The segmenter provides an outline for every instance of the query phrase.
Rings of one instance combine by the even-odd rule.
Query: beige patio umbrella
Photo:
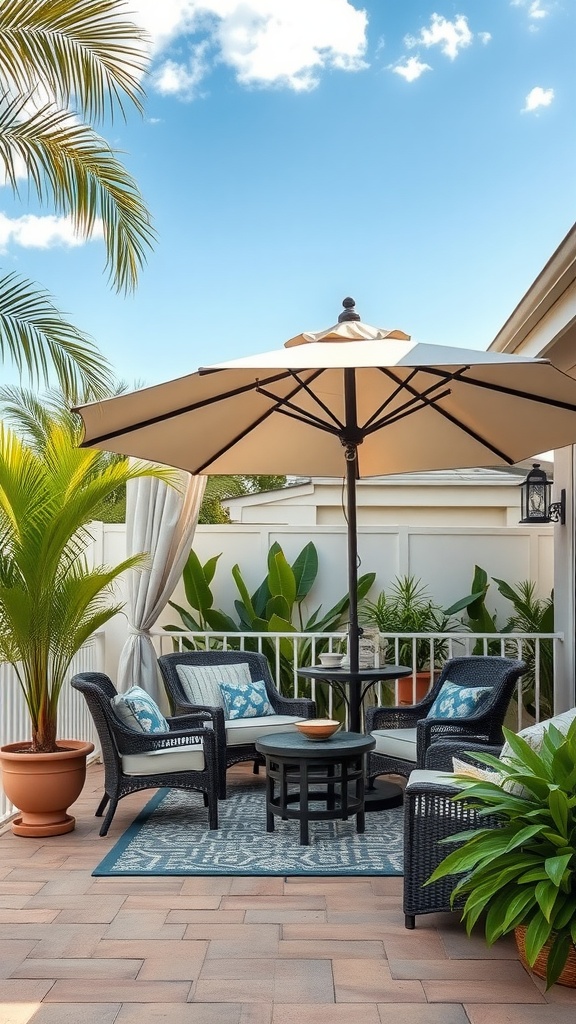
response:
[[[436,469],[509,466],[538,452],[576,443],[576,382],[545,360],[413,342],[404,332],[379,329],[361,322],[352,299],[345,299],[338,323],[324,332],[300,334],[277,350],[210,366],[173,381],[79,408],[85,427],[84,445],[164,463],[198,474],[270,474],[346,476],[347,492],[350,667],[355,672],[358,662],[356,480],[362,477]]]

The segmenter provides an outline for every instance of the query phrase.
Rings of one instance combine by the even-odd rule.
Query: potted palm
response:
[[[413,576],[405,575],[396,578],[388,592],[382,591],[374,602],[366,600],[359,609],[359,617],[362,624],[375,627],[383,634],[441,634],[453,628],[452,619],[429,597],[427,586]],[[447,640],[426,638],[412,639],[407,637],[399,641],[397,655],[395,643],[387,644],[387,662],[413,666],[416,676],[416,702],[424,698],[432,683],[435,669],[446,659],[448,649]],[[397,680],[399,703],[412,705],[414,696],[412,677]]]
[[[57,737],[58,702],[72,658],[94,632],[119,611],[120,606],[111,593],[112,584],[126,569],[142,562],[143,556],[131,557],[112,567],[90,567],[86,555],[91,538],[87,524],[97,516],[107,498],[130,479],[153,473],[169,478],[170,472],[103,453],[77,448],[78,428],[69,413],[52,416],[39,412],[40,423],[27,413],[23,418],[27,425],[28,441],[4,423],[0,423],[0,659],[12,664],[25,700],[31,727],[31,738],[0,747],[3,786],[8,799],[22,811],[13,824],[13,831],[21,835],[54,835],[70,831],[75,825],[66,808],[79,796],[85,777],[86,758],[94,745]],[[52,795],[53,783],[62,791]]]
[[[535,751],[523,737],[504,729],[511,754],[503,761],[488,755],[474,755],[499,773],[494,781],[472,781],[464,775],[456,775],[461,790],[453,799],[477,808],[480,815],[497,815],[501,821],[500,827],[463,832],[442,841],[459,844],[459,848],[448,855],[431,876],[429,883],[450,875],[461,875],[452,893],[452,902],[465,900],[461,916],[469,934],[483,914],[486,941],[491,944],[507,933],[514,932],[521,960],[538,976],[546,978],[547,988],[555,983],[576,986],[576,718],[564,734],[551,721],[544,732],[539,752]]]

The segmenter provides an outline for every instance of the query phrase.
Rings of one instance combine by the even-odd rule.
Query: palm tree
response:
[[[57,709],[59,696],[73,656],[89,637],[121,609],[112,592],[112,584],[124,570],[142,563],[143,556],[130,557],[114,567],[88,565],[87,549],[91,539],[88,525],[106,497],[130,480],[152,474],[171,481],[172,471],[123,459],[111,459],[106,453],[76,447],[78,428],[68,415],[46,414],[40,425],[23,426],[20,433],[0,422],[0,641],[0,660],[13,663],[31,719],[33,753],[56,751]]]
[[[98,221],[102,222],[110,281],[119,292],[133,290],[154,237],[149,214],[136,182],[105,139],[94,128],[118,109],[124,116],[127,103],[141,112],[143,94],[141,79],[147,65],[145,33],[124,17],[124,3],[117,0],[2,0],[0,7],[0,159],[8,186],[18,195],[19,170],[24,167],[29,188],[42,203],[49,202],[56,211],[70,216],[78,236],[89,239]],[[27,368],[34,382],[47,379],[51,363],[54,367],[61,388],[74,399],[80,386],[97,398],[110,387],[110,372],[91,340],[59,313],[48,293],[26,278],[12,273],[0,277],[0,359],[11,358],[19,370]]]

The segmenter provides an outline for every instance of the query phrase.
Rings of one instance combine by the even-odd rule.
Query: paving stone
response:
[[[246,912],[240,910],[236,911],[231,911],[203,909],[199,910],[194,909],[184,910],[180,909],[170,910],[166,918],[166,923],[209,924],[217,925],[252,923],[246,921]]]
[[[282,936],[284,940],[300,941],[335,940],[343,941],[348,940],[365,940],[380,941],[394,934],[385,923],[364,923],[358,924],[335,922],[305,923],[287,923],[283,925]]]
[[[232,877],[196,877],[186,878],[182,881],[181,888],[181,892],[183,896],[198,895],[217,895],[222,896],[229,893],[232,883]]]
[[[242,1024],[242,1005],[237,1003],[224,1003],[178,1003],[164,1004],[150,1003],[146,1008],[144,1022],[142,1007],[132,1004],[126,1004],[122,1006],[114,1024]]]
[[[121,1002],[149,1003],[186,1002],[190,991],[190,985],[185,982],[152,982],[127,980],[119,981],[115,979],[109,980],[104,987],[99,981],[80,980],[57,980],[45,997],[46,1001],[59,1003],[80,1002],[98,1003]]]
[[[371,958],[382,959],[384,954],[382,943],[378,941],[346,940],[318,940],[309,941],[279,941],[279,953],[281,957],[291,957],[315,959],[336,959],[343,958],[348,959],[356,957],[362,959]]]
[[[576,1003],[573,996],[571,1004],[567,1006],[551,1005],[507,1004],[503,1006],[496,1006],[492,1004],[467,1004],[465,1008],[470,1024],[573,1024],[576,1017]]]
[[[329,960],[318,960],[312,961],[304,959],[281,962],[276,962],[274,978],[274,1003],[317,1004],[334,1004],[334,987],[332,971],[332,966]]]
[[[269,980],[246,979],[224,980],[205,980],[200,979],[195,986],[192,1002],[237,1002],[241,1003],[248,1002],[261,1002],[267,1004],[271,1002],[271,992]]]
[[[91,1005],[82,1003],[58,1004],[49,1004],[43,1003],[38,1009],[30,1020],[29,1024],[115,1024],[121,1008],[119,1003],[114,1004],[100,1003]]]
[[[400,981],[392,979],[387,964],[382,962],[375,965],[374,960],[350,959],[342,959],[333,961],[333,968],[336,1002],[354,1003],[359,1002],[377,1003],[427,1002],[422,985],[419,981]]]
[[[187,961],[204,959],[208,946],[207,942],[159,940],[138,940],[134,939],[124,940],[115,940],[103,939],[95,946],[93,954],[94,958],[126,958],[145,959],[149,958]]]
[[[14,971],[12,977],[17,978],[34,978],[38,979],[49,978],[83,978],[92,979],[96,978],[105,979],[135,979],[142,965],[142,960],[116,959],[96,959],[85,957],[72,958],[40,959],[29,957]]]
[[[27,907],[19,909],[0,909],[0,927],[4,928],[5,926],[13,924],[42,923],[49,923],[55,919],[60,913],[58,909],[38,910],[32,910]]]
[[[377,1005],[380,1014],[381,1024],[407,1024],[471,1024],[465,1009],[461,1005],[453,1004],[413,1004],[407,1003],[401,1004],[386,1003]]]
[[[251,978],[255,980],[267,980],[272,986],[276,964],[277,962],[271,959],[230,960],[226,959],[218,959],[210,960],[206,959],[203,963],[200,976],[202,980],[214,980],[218,979],[229,980],[243,980]]]
[[[447,959],[437,960],[416,959],[412,960],[399,960],[389,959],[388,964],[392,977],[400,979],[435,980],[463,980],[523,982],[526,978],[526,972],[519,961],[482,961],[472,960],[468,961]]]
[[[110,939],[129,939],[134,938],[167,940],[171,939],[176,940],[183,938],[186,928],[185,924],[165,924],[167,912],[153,912],[127,911],[123,910],[117,914],[104,933],[104,937]]]
[[[527,975],[524,980],[491,981],[489,985],[484,981],[475,981],[463,979],[456,981],[423,981],[422,983],[426,997],[429,1002],[457,1002],[465,1004],[477,1002],[488,1003],[538,1003],[543,1004],[545,1000]]]
[[[246,923],[255,923],[302,924],[321,923],[325,921],[326,917],[325,911],[317,910],[283,910],[279,908],[274,910],[249,910],[245,911],[245,919]],[[220,911],[221,915],[226,912]]]
[[[38,958],[69,957],[91,957],[107,926],[106,924],[60,924],[57,919],[48,926],[42,926],[46,930],[34,948],[34,956]],[[22,929],[38,927],[39,926],[12,926],[12,929],[18,927]]]
[[[229,891],[230,895],[283,895],[285,887],[283,877],[235,877],[231,879],[231,885]]]
[[[124,897],[120,896],[109,896],[106,900],[101,897],[83,895],[81,899],[76,896],[64,896],[57,894],[46,895],[42,892],[32,898],[28,903],[26,909],[35,908],[59,908],[59,923],[111,923],[125,902]]]
[[[304,910],[326,910],[326,900],[324,896],[318,895],[279,895],[275,896],[223,896],[221,903],[222,909],[233,910],[257,910],[283,909]]]
[[[273,1013],[272,1024],[382,1024],[377,1007],[373,1005],[360,1003],[322,1006],[315,1003],[309,1004],[281,1004],[275,1003]],[[395,1015],[393,1024],[397,1024],[397,1019]]]
[[[138,893],[127,896],[124,902],[124,909],[128,910],[151,911],[161,911],[171,907],[179,911],[206,910],[219,910],[221,896],[215,895],[184,895],[180,893],[168,895]],[[170,916],[174,911],[168,910]]]
[[[450,929],[442,932],[441,939],[449,957],[465,959],[512,959],[517,958],[517,951],[513,936],[506,936],[490,946],[487,945],[481,933],[473,934],[469,938],[461,925],[458,929]]]

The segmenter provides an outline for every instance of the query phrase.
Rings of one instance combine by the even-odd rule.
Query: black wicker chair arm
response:
[[[166,719],[171,730],[175,730],[192,729],[196,727],[202,727],[202,722],[207,721],[213,721],[214,717],[212,713],[213,709],[210,709],[197,714],[179,714],[175,716],[170,716]]]
[[[273,706],[276,713],[291,716],[300,716],[307,719],[315,716],[316,712],[316,705],[313,700],[306,698],[285,698],[278,694],[274,699]]]
[[[174,730],[162,733],[140,733],[133,730],[116,730],[116,740],[119,752],[123,754],[144,753],[154,751],[167,750],[190,745],[196,739],[201,740],[198,746],[206,743],[208,747],[212,748],[216,741],[214,730],[205,728],[188,728],[181,730]]]
[[[451,738],[470,737],[473,743],[475,739],[479,742],[489,742],[490,737],[488,724],[483,717],[470,716],[466,719],[425,719],[417,722],[417,762],[420,767],[424,762],[425,751],[432,743]]]
[[[395,707],[367,707],[365,711],[365,724],[366,732],[370,733],[374,730],[386,728],[393,729],[416,728],[418,722],[426,712],[422,710],[422,704],[410,705]]]
[[[484,743],[481,737],[470,736],[465,739],[442,740],[432,743],[425,754],[425,769],[453,772],[453,758],[468,761],[481,767],[487,767],[473,756],[477,753],[481,755],[486,753],[498,757],[501,751],[501,747]]]

